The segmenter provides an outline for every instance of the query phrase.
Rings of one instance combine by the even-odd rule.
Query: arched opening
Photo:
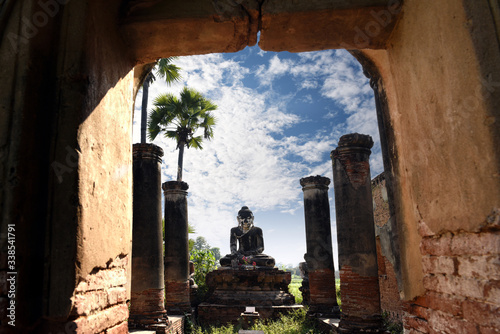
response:
[[[401,260],[404,299],[423,307],[445,313],[448,320],[443,326],[437,318],[427,317],[422,324],[436,329],[470,325],[491,328],[493,323],[465,317],[456,318],[440,306],[427,304],[416,297],[436,296],[448,301],[466,297],[486,308],[494,301],[487,291],[494,273],[482,272],[475,276],[465,272],[437,265],[437,261],[468,262],[467,253],[487,261],[488,254],[495,254],[498,188],[497,164],[498,160],[498,94],[496,74],[499,66],[497,5],[493,1],[433,2],[404,1],[404,14],[396,26],[383,24],[388,21],[378,14],[394,1],[371,1],[286,4],[276,0],[242,5],[229,1],[202,4],[191,12],[189,6],[158,1],[108,2],[104,4],[92,1],[27,4],[7,2],[2,17],[2,59],[5,78],[1,95],[3,132],[2,181],[3,233],[10,223],[17,224],[18,253],[22,261],[16,262],[17,277],[18,325],[24,328],[42,327],[56,330],[69,320],[79,319],[84,326],[87,316],[125,311],[123,304],[104,307],[92,304],[90,310],[80,313],[77,300],[92,296],[91,291],[84,288],[98,273],[111,272],[120,274],[118,290],[126,294],[125,261],[130,248],[131,194],[130,164],[131,98],[134,66],[163,56],[234,51],[252,42],[257,30],[261,29],[263,49],[303,48],[324,49],[355,46],[366,41],[359,49],[380,76],[375,83],[381,99],[388,153],[393,180],[395,214],[401,224]],[[468,295],[468,284],[476,284],[478,294]],[[150,15],[134,22],[129,13]],[[476,247],[462,240],[477,240],[486,247]],[[460,289],[445,284],[454,281]],[[452,248],[438,248],[442,245],[454,244]],[[156,48],[144,53],[151,44]]]

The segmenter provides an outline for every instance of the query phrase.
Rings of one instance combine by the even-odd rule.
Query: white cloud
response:
[[[283,59],[283,60],[279,58],[278,54],[275,54],[270,60],[268,66],[263,65],[258,68],[256,75],[260,80],[261,85],[266,86],[270,86],[274,80],[289,72],[293,66],[293,62],[287,59]]]
[[[202,151],[191,149],[185,150],[183,179],[189,184],[189,220],[195,227],[198,235],[203,235],[212,246],[221,247],[222,255],[228,252],[229,229],[236,224],[235,215],[242,205],[248,205],[255,213],[273,210],[288,214],[294,214],[302,209],[300,178],[310,175],[323,175],[331,178],[331,161],[328,156],[342,134],[355,131],[370,134],[378,139],[377,126],[371,90],[354,58],[346,52],[328,50],[319,52],[299,54],[296,60],[281,59],[277,53],[252,74],[249,68],[220,54],[184,57],[178,59],[175,64],[182,68],[183,81],[170,87],[159,80],[150,88],[149,103],[151,109],[153,97],[166,91],[177,94],[185,85],[197,89],[219,106],[215,112],[218,122],[215,128],[213,141],[205,142]],[[288,111],[288,104],[293,101],[296,92],[278,96],[272,89],[273,81],[289,73],[298,81],[294,85],[296,89],[315,89],[324,97],[330,99],[344,110],[330,110],[330,119],[337,118],[344,111],[348,116],[330,129],[298,136],[287,135],[287,129],[307,121]],[[165,150],[164,162],[162,166],[162,182],[175,179],[178,152],[174,142],[159,136],[154,142]],[[243,80],[253,74],[262,85],[269,88],[263,92],[243,86]],[[140,93],[135,111],[133,142],[139,142]],[[381,170],[381,156],[379,148],[372,156],[373,169]],[[311,95],[306,95],[305,100],[313,102]],[[264,60],[269,56],[259,52]]]

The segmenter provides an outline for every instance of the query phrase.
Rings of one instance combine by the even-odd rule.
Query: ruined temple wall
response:
[[[131,131],[132,127],[132,62],[128,58],[117,31],[119,1],[53,1],[41,2],[10,2],[2,9],[10,13],[2,16],[2,25],[5,29],[0,49],[2,78],[0,98],[0,123],[2,127],[0,169],[2,180],[17,180],[8,184],[2,182],[1,194],[2,232],[8,224],[14,224],[16,235],[16,331],[64,332],[79,324],[77,332],[127,332],[130,262],[132,207]],[[3,313],[6,299],[0,296]],[[2,322],[2,330],[13,329]],[[5,239],[1,251],[5,251]]]
[[[392,252],[389,244],[393,242],[391,232],[386,230],[392,228],[389,221],[390,216],[388,196],[384,174],[383,173],[372,179],[372,193],[374,212],[374,218],[377,249],[377,257],[379,280],[381,309],[389,315],[393,319],[402,320],[403,314],[403,303],[400,297],[394,263],[393,258],[400,255]]]
[[[395,134],[390,142],[396,211],[402,268],[402,296],[407,302],[405,325],[410,333],[447,332],[465,333],[492,332],[499,327],[500,290],[498,286],[500,243],[498,208],[500,204],[499,152],[500,58],[497,28],[499,20],[493,9],[498,9],[498,1],[422,1],[408,0],[404,3],[402,15],[389,41],[387,51],[364,51],[377,65],[383,80],[383,87],[389,109],[389,131]]]

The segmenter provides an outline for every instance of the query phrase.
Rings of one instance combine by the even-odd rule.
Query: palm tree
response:
[[[162,58],[157,61],[155,66],[157,67],[156,76],[160,78],[164,78],[169,85],[173,82],[178,81],[181,77],[179,73],[180,68],[173,64],[171,62],[178,57],[169,57],[167,58]],[[149,87],[156,79],[155,75],[151,71],[146,77],[143,84],[142,106],[141,109],[141,143],[146,143],[147,121],[147,110]]]
[[[183,163],[184,147],[193,147],[197,149],[203,149],[201,144],[204,139],[210,140],[213,136],[213,128],[216,122],[215,117],[210,113],[218,107],[200,93],[190,88],[184,87],[180,94],[180,99],[173,95],[168,93],[159,95],[154,102],[155,107],[151,112],[149,116],[150,119],[148,124],[149,138],[153,141],[160,132],[164,132],[165,137],[176,140],[179,151],[177,177],[177,181],[182,181],[182,167]],[[203,129],[203,135],[195,136],[195,132],[200,128]]]

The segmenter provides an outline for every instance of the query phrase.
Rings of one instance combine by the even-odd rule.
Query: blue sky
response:
[[[186,85],[199,91],[218,105],[215,115],[218,121],[212,141],[205,141],[203,150],[186,149],[184,159],[183,180],[189,184],[189,220],[198,232],[190,237],[204,236],[212,247],[220,247],[222,256],[229,252],[229,229],[237,225],[236,214],[244,204],[253,211],[256,225],[263,229],[266,254],[273,256],[278,263],[295,265],[302,261],[306,248],[302,190],[299,181],[303,177],[314,175],[326,176],[332,181],[329,192],[333,243],[336,263],[336,242],[333,180],[330,153],[335,148],[341,135],[354,132],[372,135],[375,143],[370,160],[373,178],[383,170],[373,93],[359,63],[345,50],[330,50],[295,54],[286,52],[264,52],[255,45],[237,53],[181,57],[174,62],[182,69],[182,81],[169,87],[160,79],[150,87],[149,108],[157,94],[168,92],[176,94]],[[175,180],[178,152],[174,141],[158,136],[154,142],[165,150],[162,166],[162,182]],[[138,93],[134,116],[133,143],[140,142],[140,107],[142,92]]]

